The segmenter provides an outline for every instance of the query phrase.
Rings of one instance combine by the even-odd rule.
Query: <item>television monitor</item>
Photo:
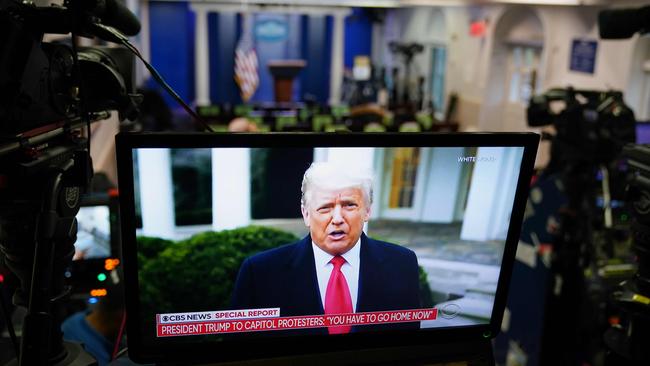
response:
[[[110,215],[110,211],[108,205],[98,205],[96,206],[81,206],[77,215],[78,228],[77,237],[75,244],[75,253],[72,260],[78,260],[102,258],[107,258],[111,256]]]
[[[489,349],[489,341],[499,333],[539,137],[530,133],[468,134],[295,134],[120,134],[116,137],[127,308],[127,326],[130,357],[140,362],[208,362],[281,357],[307,357],[334,357],[333,362],[376,359],[385,362],[397,356],[402,362],[418,354],[430,360],[441,360],[455,352],[469,354],[472,347]]]
[[[96,278],[106,278],[107,272],[106,267],[106,260],[113,261],[120,258],[120,241],[118,215],[118,210],[119,203],[116,190],[105,193],[94,193],[83,196],[81,202],[79,211],[76,216],[77,222],[77,238],[74,244],[75,250],[70,267],[66,274],[69,283],[76,298],[84,299],[90,297],[90,291],[101,286],[103,281]]]

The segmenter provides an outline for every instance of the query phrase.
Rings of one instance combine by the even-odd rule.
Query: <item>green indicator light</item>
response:
[[[101,273],[97,275],[97,279],[102,282],[106,280],[107,276],[103,273]]]
[[[622,221],[626,221],[628,220],[628,216],[626,214],[622,214],[624,215],[621,215],[621,219]]]

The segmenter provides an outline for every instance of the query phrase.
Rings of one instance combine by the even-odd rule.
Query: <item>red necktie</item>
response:
[[[344,275],[341,271],[342,265],[346,262],[344,258],[340,256],[335,256],[330,262],[334,267],[331,273],[328,283],[325,298],[325,315],[351,313],[353,312],[352,302],[348,285]],[[350,332],[351,326],[336,326],[328,328],[329,334],[341,334]]]

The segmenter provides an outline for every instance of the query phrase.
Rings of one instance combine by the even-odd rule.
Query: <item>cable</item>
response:
[[[123,314],[123,315],[117,338],[116,338],[111,360],[114,360],[120,354],[119,349],[125,326],[127,314],[125,310]]]
[[[143,62],[154,78],[160,84],[186,111],[189,114],[198,122],[204,127],[204,129],[210,132],[215,132],[194,110],[185,103],[182,99],[165,81],[162,77],[139,53],[134,52],[139,59]],[[133,51],[135,48],[128,42],[123,44],[128,48]]]
[[[199,116],[192,108],[185,103],[182,99],[167,83],[154,67],[146,61],[136,47],[129,42],[128,38],[115,28],[98,23],[92,25],[94,25],[96,31],[101,34],[102,37],[114,42],[120,43],[126,47],[140,59],[154,78],[165,90],[168,94],[172,96],[195,121],[201,124],[204,129],[210,132],[215,132],[204,119]]]
[[[124,348],[118,352],[115,356],[115,358],[118,358],[125,354],[128,350],[128,347],[126,347]]]

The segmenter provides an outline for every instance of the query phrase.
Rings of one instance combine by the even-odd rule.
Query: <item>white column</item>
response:
[[[141,24],[141,30],[137,38],[139,45],[139,50],[144,59],[151,62],[150,41],[149,9],[149,0],[141,0],[139,6],[137,14]],[[150,77],[150,73],[144,65],[143,63],[136,59],[136,86],[142,86],[146,80]]]
[[[512,209],[521,162],[523,155],[523,148],[508,148],[500,167],[501,175],[499,188],[499,194],[497,198],[497,203],[493,212],[494,220],[491,230],[491,237],[498,239],[505,239],[507,236]]]
[[[349,12],[337,12],[333,14],[334,19],[332,41],[332,50],[330,76],[330,95],[329,104],[332,105],[340,104],[343,75],[344,53],[344,23],[345,17],[350,13]]]
[[[220,148],[212,150],[212,188],[213,230],[217,231],[245,226],[250,224],[251,217],[250,190],[251,181],[250,174],[250,150],[246,148]]]
[[[139,14],[139,8],[138,10],[139,5],[139,1],[137,0],[126,0],[126,6],[134,15],[138,16]]]
[[[138,164],[141,210],[143,224],[142,235],[174,239],[175,221],[173,190],[173,185],[171,173],[171,161],[169,149],[152,149],[144,148],[138,150]]]
[[[490,161],[471,163],[464,164],[475,164],[470,185],[470,189],[461,231],[460,239],[481,241],[490,240],[505,240],[509,223],[522,154],[522,149],[514,147],[480,147],[477,153],[477,159],[495,159]]]
[[[208,13],[205,8],[192,6],[196,16],[195,28],[195,83],[196,105],[208,105],[211,103],[210,98],[210,93],[209,82],[210,78],[209,61],[209,56],[208,52],[209,48],[208,35]]]
[[[375,148],[361,147],[352,148],[340,147],[328,148],[327,155],[327,161],[344,165],[352,169],[360,169],[372,171],[374,166],[374,156]]]
[[[328,160],[328,154],[329,148],[314,148],[314,156],[313,161],[316,162],[323,162]]]
[[[453,148],[445,147],[431,149],[430,167],[425,182],[424,204],[422,207],[421,219],[423,222],[440,223],[450,223],[454,221],[457,200],[460,192],[464,191],[464,187],[459,186],[463,166],[458,161],[458,157],[463,155],[463,148]]]

